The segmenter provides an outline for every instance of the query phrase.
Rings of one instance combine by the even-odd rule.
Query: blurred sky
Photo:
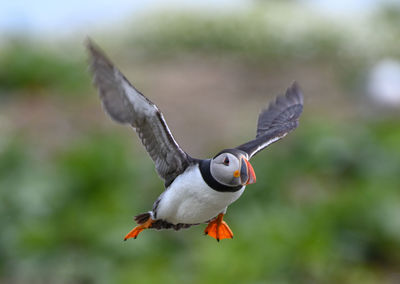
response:
[[[61,1],[39,0],[33,1],[16,0],[12,1],[2,1],[0,9],[0,33],[11,34],[17,32],[27,33],[39,35],[61,35],[77,31],[86,32],[93,28],[107,27],[124,19],[155,9],[186,7],[220,9],[239,9],[254,2],[255,1],[237,0],[207,0],[197,1],[175,0],[171,1],[151,0],[89,0],[85,1],[77,0]],[[375,8],[380,4],[390,2],[394,3],[399,0],[298,0],[306,5],[319,10],[324,13],[335,15],[351,15],[367,13]]]

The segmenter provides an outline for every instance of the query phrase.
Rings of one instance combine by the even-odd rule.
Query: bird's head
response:
[[[251,184],[256,182],[256,178],[254,170],[248,160],[248,157],[246,153],[236,149],[228,149],[222,151],[215,156],[211,161],[210,166],[210,172],[214,179],[220,183],[227,186],[235,186]]]

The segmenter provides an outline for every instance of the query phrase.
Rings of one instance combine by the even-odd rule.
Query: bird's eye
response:
[[[229,158],[227,157],[226,156],[223,162],[224,165],[228,166],[229,164]]]

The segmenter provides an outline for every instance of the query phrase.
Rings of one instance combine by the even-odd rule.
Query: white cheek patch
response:
[[[227,186],[237,186],[241,184],[240,181],[240,174],[239,177],[235,177],[234,174],[235,171],[240,171],[239,165],[240,167],[239,161],[235,156],[229,153],[228,152],[227,156],[230,162],[228,167],[221,162],[226,158],[224,157],[218,157],[211,162],[210,172],[214,179],[218,181],[220,183]]]

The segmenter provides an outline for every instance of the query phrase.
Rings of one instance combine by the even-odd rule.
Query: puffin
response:
[[[211,158],[205,159],[193,158],[179,146],[168,127],[163,115],[157,106],[134,87],[105,54],[91,39],[87,39],[86,45],[89,56],[89,68],[93,77],[93,84],[97,88],[104,110],[116,122],[129,125],[134,129],[155,165],[156,172],[164,182],[165,189],[154,203],[151,210],[133,217],[137,224],[123,239],[137,238],[144,229],[171,229],[178,230],[201,224],[207,224],[204,233],[218,241],[233,238],[233,232],[223,219],[229,205],[236,201],[243,193],[247,185],[255,183],[256,179],[255,171],[249,161],[253,156],[268,146],[284,137],[298,126],[298,121],[303,109],[303,95],[297,83],[293,82],[284,95],[280,95],[259,114],[255,138],[236,147],[224,149]]]

